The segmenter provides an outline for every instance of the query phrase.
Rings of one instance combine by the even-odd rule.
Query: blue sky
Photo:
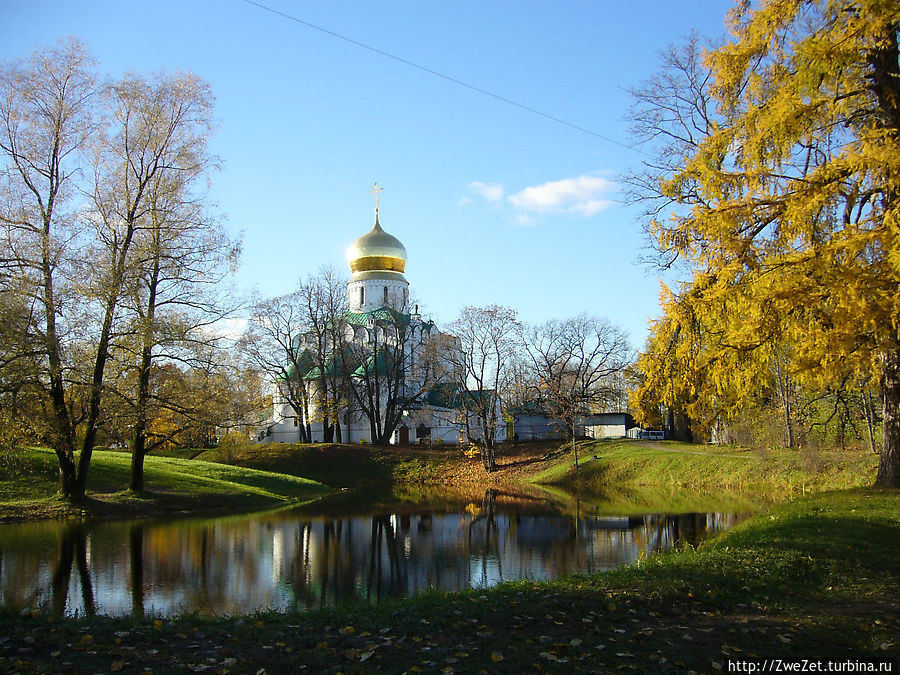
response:
[[[347,272],[344,250],[373,224],[373,182],[383,185],[380,201],[381,224],[404,243],[410,256],[406,275],[426,312],[445,325],[466,305],[502,304],[517,309],[527,322],[561,318],[583,312],[605,316],[628,331],[636,348],[644,343],[648,319],[657,315],[658,278],[636,261],[644,244],[635,210],[619,203],[618,175],[639,163],[642,155],[618,144],[586,134],[276,15],[241,0],[128,2],[0,1],[0,61],[17,58],[69,34],[87,41],[105,74],[189,69],[211,83],[219,126],[213,145],[224,166],[213,177],[212,196],[229,229],[243,233],[244,254],[237,284],[269,297],[291,291],[298,279],[328,263]],[[702,36],[720,36],[730,2],[577,1],[323,2],[260,0],[262,4],[628,145],[627,89],[655,71],[658,51],[696,29]]]

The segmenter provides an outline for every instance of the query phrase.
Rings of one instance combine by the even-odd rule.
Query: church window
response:
[[[388,288],[386,285],[384,288],[384,304],[387,305],[388,303]]]
[[[360,305],[364,305],[365,303],[365,288],[361,286],[360,289]]]

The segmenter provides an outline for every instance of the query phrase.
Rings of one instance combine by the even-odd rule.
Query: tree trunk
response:
[[[323,443],[333,443],[334,429],[332,422],[331,409],[331,404],[328,393],[328,386],[327,382],[323,377],[320,381],[318,390],[321,392],[318,408],[322,423],[323,439]]]
[[[795,446],[792,422],[792,414],[790,396],[790,381],[787,375],[783,374],[778,366],[776,366],[776,375],[778,382],[780,395],[782,399],[784,418],[785,431],[787,440],[787,447],[792,449]]]
[[[138,377],[137,413],[138,417],[135,425],[132,452],[129,488],[132,492],[142,492],[144,488],[144,477],[143,468],[146,451],[147,407],[149,402],[151,365],[152,359],[151,339],[147,338],[142,348],[141,361]],[[148,327],[148,331],[153,329]],[[150,319],[152,323],[152,314]]]
[[[868,436],[869,450],[874,453],[879,453],[875,446],[874,433],[874,408],[870,391],[867,387],[863,393],[864,408],[866,419]]]
[[[135,428],[135,436],[132,451],[130,473],[129,490],[136,493],[141,493],[144,489],[144,482],[143,465],[146,452],[146,426],[142,419]]]
[[[495,470],[494,452],[493,448],[485,444],[481,446],[481,455],[483,467],[489,473]]]
[[[882,377],[883,415],[883,442],[876,482],[876,486],[891,488],[900,488],[900,346],[895,345],[881,354]]]
[[[50,236],[50,221],[45,219],[42,241],[42,284],[44,313],[46,321],[46,329],[44,335],[44,343],[49,365],[50,392],[53,434],[54,438],[53,443],[58,460],[60,491],[65,497],[71,497],[77,486],[77,470],[75,462],[75,434],[71,424],[62,373],[62,361],[56,323],[56,306],[54,294],[54,283],[49,246]]]
[[[87,478],[93,451],[96,441],[98,423],[100,418],[103,381],[106,362],[109,355],[109,344],[115,310],[118,298],[117,288],[107,300],[107,305],[103,325],[99,336],[90,391],[88,414],[86,426],[86,430],[78,463],[78,473],[74,489],[71,496],[75,498],[83,498],[86,490]]]

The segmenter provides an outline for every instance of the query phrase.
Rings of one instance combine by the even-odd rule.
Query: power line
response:
[[[252,0],[243,0],[248,4],[304,26],[370,51],[382,56],[448,81],[531,113],[624,148],[638,152],[642,152],[637,148],[562,119],[453,77],[403,58],[322,27],[311,23],[294,16]]]

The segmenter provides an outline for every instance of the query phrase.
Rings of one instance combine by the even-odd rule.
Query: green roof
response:
[[[304,377],[308,380],[317,380],[323,377],[335,377],[343,375],[345,371],[344,364],[348,363],[349,369],[353,370],[357,367],[358,359],[351,349],[347,348],[342,358],[336,353],[329,354],[326,358],[324,373],[319,366],[312,368]]]
[[[444,383],[436,386],[427,393],[425,400],[427,404],[442,408],[457,409],[478,407],[482,408],[488,406],[494,390],[484,390],[480,393],[476,390],[462,390],[456,384]]]
[[[370,321],[374,319],[375,323],[388,323],[400,326],[408,326],[411,321],[411,315],[406,313],[399,312],[389,307],[383,307],[367,312],[347,312],[344,316],[345,322],[351,326],[364,327],[368,326]],[[433,329],[435,325],[433,321],[422,321],[422,326],[429,332]]]
[[[278,375],[277,379],[282,381],[296,376],[298,365],[305,379],[307,372],[315,365],[315,360],[309,349],[304,349],[301,353],[297,354],[294,360],[285,367],[283,372]]]
[[[408,325],[410,320],[410,315],[401,313],[389,307],[383,307],[367,312],[349,312],[344,315],[345,322],[353,326],[367,326],[372,318],[377,323],[389,323],[404,326]]]
[[[396,361],[391,353],[383,349],[378,351],[377,355],[369,357],[364,365],[360,365],[352,374],[353,377],[359,377],[372,376],[376,374],[379,376],[386,376],[392,368],[396,367]]]

